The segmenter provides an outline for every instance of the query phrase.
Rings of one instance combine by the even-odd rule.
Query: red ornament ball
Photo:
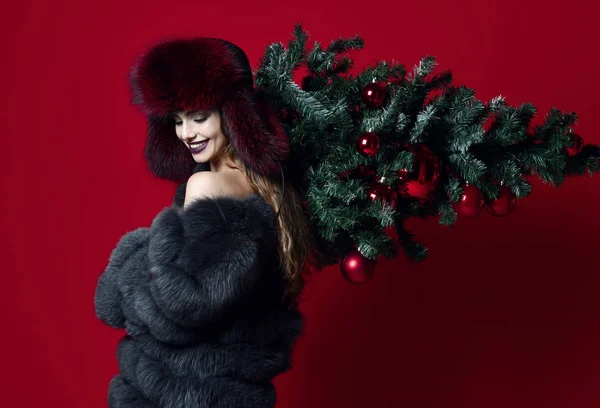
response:
[[[441,163],[438,157],[428,148],[424,145],[407,145],[406,150],[414,153],[413,171],[408,171],[405,169],[401,169],[396,172],[398,177],[397,186],[398,193],[404,197],[412,197],[422,199],[427,198],[433,190],[437,187],[441,169]]]
[[[356,144],[356,150],[362,155],[366,157],[372,156],[378,152],[380,147],[380,140],[378,135],[372,132],[365,132],[358,137]]]
[[[572,134],[571,136],[572,140],[572,144],[571,146],[566,148],[566,150],[569,156],[574,156],[580,153],[582,150],[584,146],[584,141],[582,137],[576,134]]]
[[[515,195],[510,188],[505,186],[501,186],[497,199],[484,203],[484,206],[491,215],[500,217],[505,216],[511,213],[516,207],[516,203],[517,199]]]
[[[484,204],[481,191],[476,187],[472,185],[467,185],[463,188],[463,192],[461,196],[461,199],[458,204],[458,212],[463,216],[471,218],[475,218],[479,217]]]
[[[385,99],[386,95],[385,84],[380,82],[374,82],[366,85],[362,90],[361,95],[361,99],[364,104],[369,108],[373,109],[381,106]]]
[[[379,199],[395,207],[397,198],[396,193],[392,187],[384,183],[378,182],[372,183],[367,192],[370,199],[373,200]]]
[[[341,273],[348,282],[354,284],[362,284],[368,282],[372,277],[374,273],[376,261],[365,257],[357,250],[352,250],[344,259],[341,264]]]

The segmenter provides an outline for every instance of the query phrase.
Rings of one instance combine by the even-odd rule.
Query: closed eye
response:
[[[195,119],[194,122],[199,123],[201,123],[207,120],[207,118],[203,118],[201,119]],[[182,122],[180,121],[175,121],[175,125],[178,126],[182,124]]]

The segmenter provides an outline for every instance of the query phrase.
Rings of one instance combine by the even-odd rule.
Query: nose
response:
[[[191,141],[195,136],[194,132],[193,131],[193,127],[190,123],[189,121],[183,120],[182,125],[182,139],[186,142]]]

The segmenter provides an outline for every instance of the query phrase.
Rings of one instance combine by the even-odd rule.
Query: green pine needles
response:
[[[278,111],[289,133],[292,153],[288,171],[294,182],[303,192],[310,215],[322,266],[336,263],[353,250],[358,250],[365,258],[374,259],[378,256],[396,257],[399,246],[412,260],[419,261],[427,255],[427,248],[414,240],[412,234],[404,228],[404,220],[410,217],[438,216],[441,224],[448,226],[456,222],[467,186],[480,193],[482,203],[492,202],[502,194],[511,194],[514,202],[532,192],[525,176],[537,174],[544,182],[559,186],[568,175],[594,174],[600,167],[600,147],[584,143],[572,130],[578,116],[551,108],[542,125],[532,126],[537,109],[527,102],[517,107],[508,106],[500,95],[486,103],[477,99],[470,88],[451,86],[452,76],[449,71],[434,73],[437,63],[434,57],[425,56],[410,73],[401,65],[381,61],[355,75],[351,73],[353,63],[348,54],[364,47],[362,38],[335,39],[327,47],[316,41],[309,49],[307,34],[298,23],[288,44],[274,43],[268,46],[255,73],[256,87]],[[299,84],[294,81],[294,76],[305,69],[305,74]],[[390,237],[390,227],[397,233],[397,241]],[[472,211],[478,212],[477,196]]]

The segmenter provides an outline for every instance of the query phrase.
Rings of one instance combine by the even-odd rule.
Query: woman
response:
[[[119,342],[117,356],[120,372],[111,381],[108,393],[109,407],[274,407],[276,398],[271,379],[290,368],[293,345],[302,332],[303,320],[297,306],[303,286],[302,272],[308,267],[312,244],[308,223],[299,195],[292,186],[284,184],[284,167],[289,151],[287,137],[280,123],[254,89],[251,69],[245,53],[235,45],[221,39],[196,38],[164,41],[155,45],[139,57],[131,72],[130,81],[134,101],[149,118],[145,155],[151,172],[159,177],[179,182],[173,205],[160,212],[149,227],[141,227],[124,235],[111,254],[107,268],[99,279],[95,297],[96,315],[110,327],[126,329],[127,335]]]

